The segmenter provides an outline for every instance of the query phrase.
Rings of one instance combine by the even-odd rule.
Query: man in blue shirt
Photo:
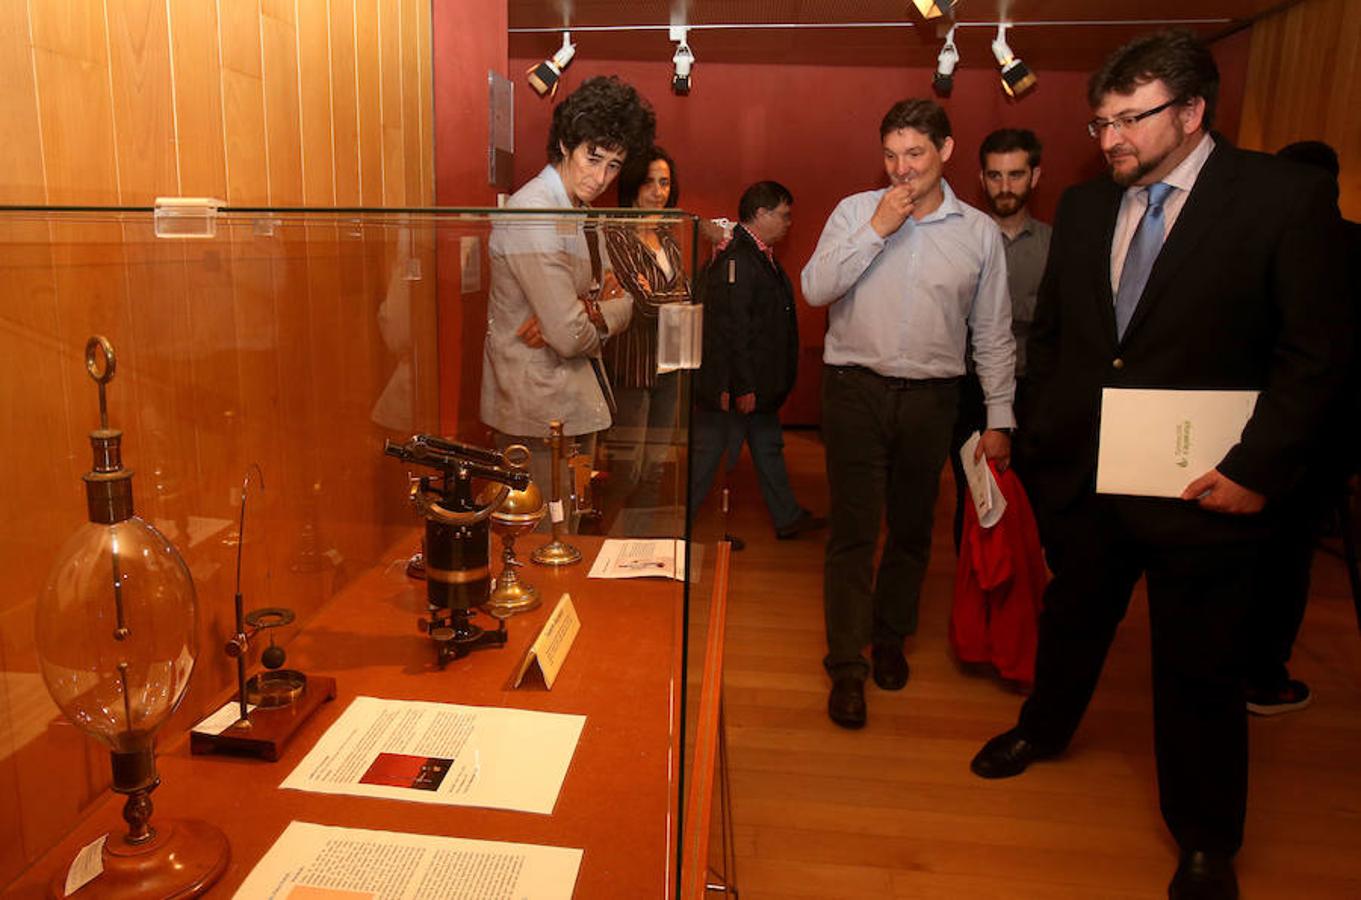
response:
[[[822,426],[831,499],[831,531],[826,551],[824,597],[828,650],[824,664],[833,681],[827,712],[839,726],[858,729],[867,721],[863,682],[870,673],[882,690],[901,690],[909,674],[902,644],[916,629],[918,600],[930,549],[933,510],[956,411],[969,333],[988,418],[979,451],[1003,468],[1009,461],[1015,358],[1003,241],[997,225],[984,213],[959,201],[941,173],[954,148],[948,116],[931,100],[904,100],[890,108],[879,128],[889,188],[849,195],[834,210],[802,275],[803,294],[811,306],[831,308],[824,348]],[[875,546],[886,507],[889,532],[877,574],[872,570]],[[864,658],[864,646],[871,645],[871,663]]]

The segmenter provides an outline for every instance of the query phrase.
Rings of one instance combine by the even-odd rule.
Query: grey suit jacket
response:
[[[489,242],[491,281],[481,389],[481,419],[488,425],[505,434],[546,437],[550,420],[561,419],[567,435],[590,434],[612,425],[608,406],[589,361],[600,356],[602,337],[591,322],[579,298],[591,293],[592,272],[582,217],[565,216],[553,218],[516,215],[504,217],[494,225]],[[566,210],[572,206],[557,171],[549,165],[510,198],[508,208]],[[611,335],[626,328],[633,306],[626,295],[599,303]],[[530,348],[515,332],[531,315],[537,316],[547,347]]]

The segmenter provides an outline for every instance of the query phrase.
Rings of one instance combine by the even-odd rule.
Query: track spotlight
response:
[[[943,15],[953,18],[957,0],[913,0],[913,4],[924,18],[931,19]]]
[[[960,57],[959,52],[953,40],[956,27],[951,27],[946,35],[944,43],[938,56],[937,66],[933,79],[933,88],[940,97],[950,97],[953,85],[953,74]]]
[[[687,41],[688,28],[683,26],[670,26],[670,40],[677,42],[677,47],[673,56],[674,72],[672,80],[672,87],[675,94],[684,96],[689,94],[691,86],[691,73],[695,57]]]
[[[563,31],[563,46],[550,58],[527,70],[527,79],[530,85],[538,95],[555,94],[561,73],[574,57],[576,49],[570,38],[570,32]]]
[[[1035,86],[1038,77],[1013,53],[1006,40],[1007,24],[999,24],[997,36],[992,43],[992,50],[1000,68],[1003,87],[1008,95],[1015,98]]]

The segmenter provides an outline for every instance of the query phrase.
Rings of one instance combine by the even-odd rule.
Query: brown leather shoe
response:
[[[1017,727],[990,739],[972,760],[970,769],[980,777],[990,779],[1006,778],[1021,774],[1032,762],[1056,756],[1060,751],[1040,747],[1025,738]]]
[[[776,539],[781,540],[787,540],[795,538],[803,533],[825,528],[827,524],[826,517],[814,516],[808,509],[800,509],[799,515],[792,523],[776,529]]]
[[[847,675],[834,678],[828,701],[828,714],[832,721],[843,728],[852,729],[862,728],[866,724],[867,716],[863,678],[855,676]]]

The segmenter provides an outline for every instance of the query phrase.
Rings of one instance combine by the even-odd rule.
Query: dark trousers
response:
[[[1180,847],[1232,854],[1241,846],[1246,805],[1248,750],[1243,675],[1250,601],[1259,559],[1270,551],[1263,539],[1202,546],[1160,538],[1141,525],[1150,510],[1146,501],[1088,496],[1078,507],[1046,522],[1045,544],[1054,577],[1044,595],[1034,690],[1020,712],[1020,731],[1040,748],[1057,751],[1068,744],[1088,706],[1110,646],[1139,576],[1146,575],[1151,638],[1155,751],[1162,814]]]
[[[958,379],[913,381],[887,378],[857,367],[824,366],[822,386],[822,428],[830,493],[830,529],[824,567],[824,606],[828,651],[824,662],[829,674],[865,676],[869,670],[862,650],[871,642],[898,645],[916,630],[920,590],[930,552],[934,505],[958,402]],[[877,573],[873,569],[873,557],[886,508],[888,535]]]
[[[744,441],[749,445],[761,493],[776,529],[790,526],[798,520],[802,512],[790,484],[783,454],[783,430],[777,412],[757,412],[746,414],[733,411],[719,411],[696,406],[691,419],[693,458],[691,462],[690,515],[694,516],[706,497],[721,464],[728,470],[736,464]]]

